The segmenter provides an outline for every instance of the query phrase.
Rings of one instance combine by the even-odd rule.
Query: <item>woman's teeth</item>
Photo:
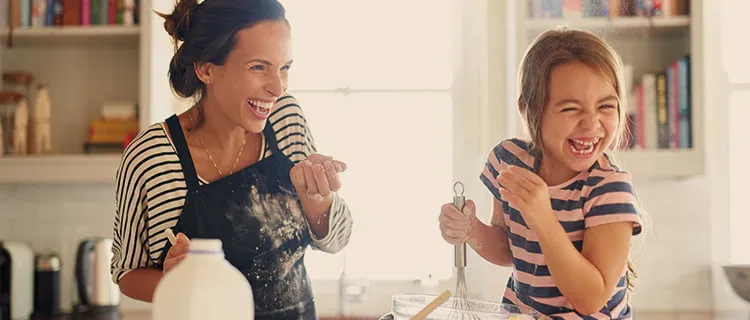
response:
[[[586,155],[591,154],[594,150],[600,139],[599,137],[589,140],[569,139],[570,144],[572,152],[582,155]]]
[[[273,106],[273,102],[266,102],[257,100],[249,99],[248,103],[252,109],[260,114],[265,115],[267,115],[271,110]]]

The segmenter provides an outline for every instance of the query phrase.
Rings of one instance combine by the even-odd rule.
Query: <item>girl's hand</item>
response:
[[[447,203],[442,205],[439,218],[441,235],[449,244],[455,245],[464,243],[468,241],[470,237],[475,220],[475,205],[473,201],[467,199],[462,212],[452,203]]]
[[[318,218],[327,213],[332,203],[334,193],[341,188],[341,183],[339,178],[339,174],[345,171],[347,167],[345,163],[341,161],[335,160],[331,157],[320,154],[312,154],[305,160],[295,165],[291,170],[290,174],[292,182],[309,219],[313,220]]]
[[[190,240],[185,234],[181,232],[177,234],[175,243],[169,250],[163,264],[163,272],[165,273],[171,270],[179,263],[184,259],[189,250]]]
[[[547,184],[537,175],[530,171],[514,165],[502,170],[497,178],[500,187],[499,191],[503,198],[509,202],[510,206],[520,211],[529,228],[533,229],[537,226],[540,219],[545,219],[552,216],[552,211],[550,197],[547,188]]]

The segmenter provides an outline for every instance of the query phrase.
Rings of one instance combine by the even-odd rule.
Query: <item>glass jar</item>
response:
[[[11,91],[0,91],[0,120],[1,130],[0,135],[2,138],[2,148],[0,148],[0,152],[4,155],[14,153],[12,149],[14,125],[14,115],[19,103],[25,97],[22,93]]]
[[[2,75],[3,86],[2,91],[6,91],[17,92],[23,94],[26,98],[31,99],[32,95],[32,85],[34,78],[32,74],[28,72],[22,71],[12,71],[8,72],[4,72]]]

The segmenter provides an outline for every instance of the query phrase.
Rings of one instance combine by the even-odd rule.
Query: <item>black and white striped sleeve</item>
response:
[[[134,269],[153,266],[153,263],[149,256],[148,237],[147,202],[144,185],[146,180],[143,173],[145,169],[141,160],[146,154],[148,150],[144,145],[149,134],[155,128],[149,128],[136,137],[124,152],[119,166],[116,172],[115,203],[115,214],[113,226],[113,241],[111,267],[112,281],[118,283],[123,276]]]
[[[272,122],[276,131],[280,150],[293,161],[297,163],[305,159],[310,155],[317,152],[314,139],[303,112],[294,96],[289,95],[279,99],[279,104],[275,111],[278,120]],[[329,230],[324,238],[318,239],[311,233],[313,240],[313,248],[324,252],[333,253],[339,252],[348,244],[352,230],[353,220],[348,206],[342,197],[336,192],[329,215]]]

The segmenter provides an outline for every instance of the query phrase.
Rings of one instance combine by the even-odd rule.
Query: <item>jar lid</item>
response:
[[[16,103],[20,102],[23,97],[24,99],[24,95],[21,93],[13,91],[0,91],[0,103],[6,104],[9,103]]]
[[[2,74],[3,81],[7,83],[30,85],[33,81],[33,76],[31,73],[23,71],[9,71],[11,72],[6,72]]]

